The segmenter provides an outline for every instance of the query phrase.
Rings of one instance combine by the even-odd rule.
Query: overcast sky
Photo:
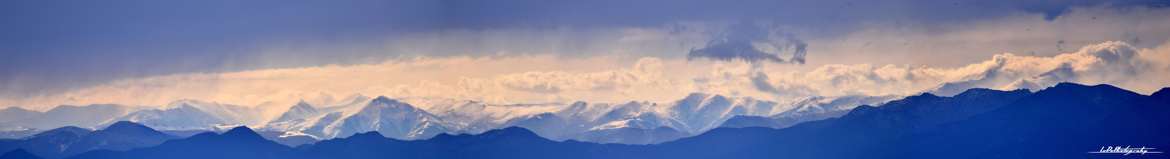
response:
[[[267,102],[294,102],[298,99],[348,96],[352,94],[465,98],[505,103],[592,100],[612,102],[627,100],[661,101],[680,98],[690,92],[708,92],[781,100],[811,96],[874,95],[902,95],[936,90],[947,83],[972,84],[965,87],[1033,88],[1018,81],[1065,81],[1119,84],[1146,91],[1166,86],[1161,83],[1140,83],[1100,77],[1061,78],[1039,77],[1055,70],[1078,68],[1077,62],[1056,62],[1048,69],[1021,71],[1007,77],[965,72],[965,68],[997,60],[1003,53],[1061,61],[1060,55],[1100,55],[1085,49],[1111,48],[1105,52],[1130,52],[1143,61],[1133,62],[1134,74],[1097,76],[1160,76],[1170,32],[1170,0],[1095,1],[1003,0],[794,0],[790,1],[620,0],[513,0],[491,1],[469,0],[334,0],[208,0],[204,1],[146,0],[77,1],[55,0],[7,0],[0,3],[0,106],[43,108],[59,104],[111,103],[153,105],[186,98],[252,105]],[[897,70],[923,73],[897,89],[898,83],[865,82],[865,78],[892,80],[888,72]],[[1114,67],[1115,62],[1098,65],[1087,64],[1072,74],[1091,74],[1099,67]],[[849,70],[876,73],[845,77]],[[827,86],[799,81],[824,80]],[[819,73],[827,77],[819,79],[810,76]]]

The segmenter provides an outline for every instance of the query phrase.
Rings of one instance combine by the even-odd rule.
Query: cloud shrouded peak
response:
[[[997,55],[991,60],[978,64],[974,64],[967,67],[969,73],[966,79],[945,83],[933,91],[944,95],[955,94],[969,88],[1025,89],[1038,90],[1063,82],[1072,82],[1094,84],[1113,84],[1145,92],[1153,91],[1167,82],[1157,82],[1168,80],[1165,76],[1170,75],[1170,63],[1166,63],[1161,59],[1170,58],[1170,52],[1155,50],[1142,50],[1124,42],[1111,41],[1086,46],[1074,52],[1062,54],[1051,57],[1022,56],[1013,54],[1003,54]]]

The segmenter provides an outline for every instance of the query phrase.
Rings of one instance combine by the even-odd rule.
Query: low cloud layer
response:
[[[945,95],[953,95],[970,88],[983,87],[1003,89],[1014,89],[1018,88],[1036,90],[1051,86],[1057,83],[1070,81],[1074,82],[1094,84],[1114,84],[1144,92],[1149,93],[1160,87],[1170,86],[1170,68],[1164,60],[1170,58],[1170,52],[1165,51],[1166,45],[1154,50],[1136,48],[1126,43],[1115,41],[1086,46],[1072,53],[1058,55],[1053,57],[1036,57],[1005,54],[995,56],[992,60],[971,66],[973,72],[960,81],[948,82],[933,91]]]
[[[988,88],[1006,90],[1022,89],[1039,90],[1063,82],[1074,82],[1088,84],[1112,84],[1143,93],[1152,93],[1160,88],[1170,86],[1170,63],[1165,59],[1170,59],[1170,44],[1164,44],[1156,48],[1137,48],[1124,42],[1112,41],[1084,46],[1076,51],[1048,57],[1021,55],[1010,53],[999,54],[985,61],[955,68],[914,67],[894,65],[874,66],[865,64],[857,65],[826,65],[808,72],[774,72],[746,70],[739,70],[746,76],[738,80],[752,83],[762,92],[770,92],[778,96],[795,96],[894,95],[909,95],[924,91],[944,95],[953,95],[970,88]]]
[[[494,103],[533,103],[585,101],[602,102],[621,102],[633,100],[664,102],[677,99],[693,92],[701,92],[758,98],[786,102],[815,97],[864,96],[905,96],[927,91],[948,95],[967,88],[982,87],[998,89],[1041,89],[1059,82],[1074,82],[1090,84],[1111,84],[1145,93],[1170,85],[1170,43],[1154,48],[1137,48],[1123,42],[1104,42],[1082,47],[1077,51],[1051,56],[1032,56],[1004,53],[982,62],[951,68],[916,67],[893,65],[875,66],[867,64],[826,65],[807,71],[792,70],[781,64],[716,61],[688,61],[684,59],[665,59],[646,57],[630,61],[620,57],[564,58],[550,56],[417,58],[388,61],[380,64],[277,69],[222,73],[183,74],[124,80],[59,94],[22,98],[5,98],[1,102],[43,109],[58,104],[115,103],[134,105],[161,105],[178,99],[194,99],[253,106],[287,106],[302,99],[312,102],[343,98],[355,95],[385,95],[393,97],[432,97],[476,100]]]

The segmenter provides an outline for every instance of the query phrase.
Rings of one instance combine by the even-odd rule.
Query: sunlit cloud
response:
[[[1039,89],[1058,82],[1107,83],[1146,93],[1167,86],[1168,47],[1165,40],[1170,37],[1170,19],[1160,16],[1170,12],[1156,9],[1140,8],[1122,11],[1100,7],[1072,8],[1055,19],[1043,20],[1043,14],[1026,13],[1000,18],[987,18],[960,24],[924,27],[874,24],[836,36],[808,36],[824,34],[806,29],[793,29],[779,22],[758,21],[766,37],[745,38],[752,48],[781,58],[780,62],[756,62],[752,60],[688,59],[688,49],[703,47],[736,27],[728,22],[681,22],[651,26],[577,29],[539,29],[517,28],[482,30],[450,30],[407,35],[368,46],[348,48],[278,45],[259,50],[262,57],[276,63],[301,60],[307,57],[285,56],[290,52],[360,52],[352,54],[404,53],[418,56],[400,56],[358,64],[327,65],[216,72],[181,73],[121,79],[58,92],[36,93],[3,92],[14,96],[0,96],[0,106],[18,106],[44,110],[60,104],[113,103],[140,106],[158,106],[185,98],[249,106],[288,107],[301,100],[317,103],[327,103],[356,95],[384,95],[397,98],[428,97],[475,100],[493,103],[539,103],[585,101],[613,103],[631,101],[668,102],[695,92],[751,97],[782,102],[814,97],[855,96],[899,96],[930,92],[946,95],[968,88],[983,87],[998,89]],[[792,63],[798,59],[805,60],[804,64]]]
[[[1076,51],[1052,56],[1033,56],[1004,53],[981,62],[953,68],[914,67],[897,65],[843,64],[824,65],[808,71],[785,69],[790,65],[718,61],[694,61],[641,57],[631,62],[618,57],[567,58],[547,56],[416,58],[393,60],[377,64],[274,69],[221,73],[195,73],[122,80],[59,94],[17,99],[3,99],[5,103],[36,105],[95,103],[115,103],[133,105],[160,105],[180,99],[194,99],[254,106],[289,106],[300,100],[319,102],[356,95],[383,95],[400,98],[417,97],[478,100],[493,103],[541,103],[582,101],[605,102],[641,101],[666,102],[679,99],[689,93],[700,92],[752,97],[777,101],[789,101],[810,97],[911,95],[922,92],[954,94],[956,90],[979,87],[998,89],[1040,89],[1061,82],[1097,83],[1112,84],[1144,93],[1149,93],[1170,84],[1170,66],[1166,60],[1170,55],[1170,44],[1154,48],[1136,48],[1123,42],[1104,42],[1086,46]]]

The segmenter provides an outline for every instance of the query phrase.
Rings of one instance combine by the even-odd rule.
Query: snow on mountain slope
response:
[[[672,128],[677,127],[682,123],[678,123],[668,117],[669,113],[657,108],[657,104],[645,102],[629,102],[624,104],[616,105],[609,111],[595,119],[593,125],[597,125],[589,128],[590,131],[625,128],[652,129],[662,127],[667,127]]]
[[[111,123],[117,121],[129,121],[146,125],[159,130],[211,130],[218,127],[244,125],[257,125],[264,120],[260,115],[261,111],[259,109],[234,105],[216,103],[191,100],[181,100],[170,103],[166,106],[155,109],[149,109],[137,111],[121,117],[107,123]]]
[[[421,109],[416,108],[412,105],[382,96],[380,96],[374,99],[357,113],[351,116],[345,118],[335,127],[338,131],[335,137],[347,137],[354,134],[372,131],[377,131],[387,137],[401,139],[422,139],[429,138],[440,133],[449,132],[448,124],[443,121],[438,117]]]
[[[737,123],[741,125],[786,125],[838,116],[842,112],[858,105],[882,102],[891,97],[816,97],[784,104],[756,99],[699,93],[693,93],[679,100],[665,103],[638,101],[619,103],[591,103],[582,101],[567,104],[559,103],[529,104],[494,104],[477,101],[437,98],[409,98],[393,99],[381,96],[373,99],[358,95],[336,100],[331,99],[326,102],[309,102],[305,100],[286,106],[269,106],[283,109],[250,107],[192,100],[175,101],[163,107],[131,111],[127,108],[119,109],[131,112],[116,118],[95,120],[107,125],[116,121],[129,121],[143,124],[159,130],[214,130],[245,125],[256,127],[265,132],[280,132],[279,137],[307,137],[319,140],[350,136],[354,134],[376,131],[387,137],[408,140],[429,138],[441,133],[458,134],[476,134],[495,129],[513,126],[528,128],[543,137],[555,140],[576,140],[596,142],[642,144],[657,143],[699,134],[722,125],[726,121],[738,116],[749,116],[762,118]],[[76,108],[63,106],[62,110]]]
[[[185,105],[192,106],[230,122],[234,122],[231,124],[255,125],[259,125],[265,120],[261,115],[261,110],[256,108],[234,105],[211,102],[207,102],[191,100],[183,100],[168,105],[175,106],[180,104]]]
[[[806,114],[818,114],[830,112],[848,111],[858,106],[865,105],[875,105],[889,101],[898,98],[898,96],[844,96],[840,97],[812,97],[800,100],[792,104],[794,108],[773,115],[774,117],[795,116]]]
[[[340,119],[353,115],[359,111],[370,102],[370,98],[363,96],[355,96],[347,99],[349,102],[342,102],[338,105],[323,107],[317,107],[304,101],[290,108],[278,118],[267,123],[260,130],[285,132],[289,134],[299,134],[318,139],[324,139],[331,138],[338,132],[333,127],[340,122]]]
[[[716,127],[729,118],[742,115],[747,116],[768,116],[776,112],[781,110],[778,104],[774,102],[757,100],[750,98],[730,98],[720,95],[716,95],[697,93],[692,93],[685,98],[674,103],[668,108],[672,119],[673,118],[684,124],[674,128],[690,134],[697,134]]]
[[[302,100],[295,105],[289,108],[290,109],[277,118],[269,122],[282,122],[292,120],[302,119],[317,115],[321,112],[320,111]]]
[[[506,125],[522,127],[532,130],[540,136],[554,140],[573,140],[602,142],[597,139],[603,139],[609,143],[650,143],[649,138],[642,138],[648,135],[654,134],[650,130],[661,128],[674,130],[670,126],[678,125],[671,119],[667,118],[666,113],[661,112],[657,105],[649,102],[630,102],[616,105],[603,103],[596,103],[577,102],[564,106],[554,112],[547,112],[510,120]],[[604,138],[608,136],[613,138]]]
[[[729,118],[742,115],[761,116],[769,116],[782,109],[774,102],[761,101],[749,98],[731,98],[718,95],[712,95],[695,93],[681,100],[666,104],[660,104],[648,102],[629,102],[621,104],[575,102],[555,112],[540,114],[512,120],[509,125],[528,128],[544,137],[556,140],[576,140],[615,143],[646,144],[663,142],[678,138],[697,134],[716,127]],[[667,136],[654,137],[647,140],[646,135],[662,134]]]
[[[796,101],[786,105],[791,105],[792,108],[788,108],[784,111],[768,116],[736,116],[729,119],[722,124],[721,127],[739,128],[746,127],[757,127],[782,128],[788,127],[803,122],[827,119],[841,116],[848,112],[854,108],[863,105],[877,105],[897,98],[897,96],[843,96],[841,97],[811,97]]]
[[[502,105],[490,104],[482,102],[466,100],[443,99],[427,98],[407,98],[401,100],[435,115],[444,120],[448,127],[453,129],[453,134],[475,134],[494,129],[502,128],[509,120],[559,110],[563,106],[559,104],[520,104]]]
[[[163,130],[203,130],[210,129],[219,124],[225,124],[229,122],[192,106],[182,105],[177,107],[162,109],[141,110],[119,118],[115,121],[128,121],[143,124],[156,129]]]
[[[786,118],[796,118],[801,122],[833,115],[825,114],[847,109],[862,104],[885,100],[886,98],[849,97],[831,98],[816,98],[784,104],[762,100],[698,93],[693,93],[680,100],[663,104],[650,102],[628,102],[619,104],[576,102],[569,104],[550,103],[546,104],[493,104],[476,101],[438,98],[411,98],[393,99],[386,97],[379,97],[375,99],[355,100],[343,105],[323,107],[317,107],[303,102],[292,106],[280,117],[266,124],[261,130],[276,131],[308,136],[318,139],[326,139],[349,136],[374,130],[387,137],[407,140],[428,138],[440,133],[459,134],[477,134],[490,130],[513,126],[523,127],[532,130],[540,136],[555,140],[574,140],[591,141],[602,139],[607,143],[626,143],[643,144],[664,142],[682,137],[695,135],[720,126],[727,120],[739,116],[748,116]],[[646,135],[664,134],[647,140]],[[821,115],[804,116],[817,113]]]

